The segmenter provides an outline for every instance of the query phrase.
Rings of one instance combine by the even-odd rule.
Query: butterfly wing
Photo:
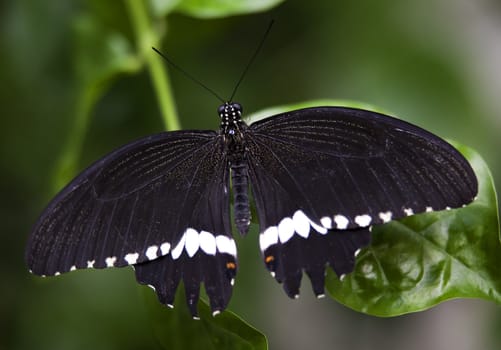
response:
[[[460,207],[472,201],[477,192],[477,180],[471,167],[458,151],[442,139],[420,128],[400,120],[373,112],[355,109],[331,107],[322,107],[292,111],[256,122],[251,125],[246,140],[249,162],[249,174],[260,222],[260,245],[267,266],[292,297],[297,294],[302,271],[306,271],[312,280],[315,293],[322,294],[325,264],[330,264],[339,275],[352,271],[354,266],[353,254],[370,241],[369,227],[373,225],[427,211]]]
[[[206,173],[201,175],[206,179],[205,188],[196,194],[198,198],[194,198],[190,205],[182,208],[175,204],[170,205],[175,210],[189,210],[191,214],[190,227],[185,232],[181,240],[169,255],[135,265],[136,277],[139,283],[147,284],[154,288],[161,303],[172,307],[177,286],[182,278],[184,286],[187,303],[192,315],[196,317],[200,285],[203,281],[213,314],[217,314],[226,308],[230,299],[237,267],[237,255],[236,246],[231,236],[231,227],[229,221],[229,203],[228,194],[229,190],[227,161],[221,162],[207,154],[203,159],[198,159],[200,166]]]
[[[236,267],[236,249],[231,236],[229,219],[228,178],[228,166],[221,139],[214,131],[180,131],[159,134],[144,138],[129,144],[111,153],[81,173],[55,197],[42,214],[33,228],[26,250],[26,260],[32,272],[39,275],[55,275],[76,269],[87,268],[118,267],[137,264],[136,274],[140,282],[155,285],[160,299],[172,304],[170,297],[182,278],[192,296],[189,300],[196,306],[198,286],[204,281],[214,292],[207,293],[215,299],[218,292],[224,291],[223,301],[228,299],[228,289]],[[167,272],[162,276],[148,277],[152,270],[173,268],[176,272],[171,276]],[[214,301],[215,305],[223,305],[222,301]],[[227,266],[231,267],[229,276]]]

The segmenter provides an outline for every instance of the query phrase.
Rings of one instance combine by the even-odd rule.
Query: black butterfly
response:
[[[166,132],[146,137],[121,147],[90,166],[65,187],[49,204],[34,227],[26,251],[27,266],[37,275],[56,275],[77,269],[134,266],[138,282],[154,288],[161,303],[172,307],[177,286],[182,279],[190,312],[196,318],[200,285],[203,281],[214,315],[227,308],[238,264],[230,217],[230,181],[234,199],[234,222],[241,235],[247,234],[251,220],[248,191],[252,190],[260,226],[260,246],[265,265],[290,297],[297,297],[303,270],[309,276],[315,295],[323,296],[325,268],[330,265],[340,278],[353,270],[356,253],[370,242],[370,227],[422,212],[462,207],[473,200],[477,193],[477,182],[474,172],[463,156],[444,140],[418,127],[388,116],[365,110],[336,107],[307,108],[276,115],[249,125],[241,119],[242,107],[237,103],[228,102],[219,107],[220,131],[182,131]]]

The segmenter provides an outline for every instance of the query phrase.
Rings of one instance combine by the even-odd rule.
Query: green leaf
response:
[[[264,11],[276,6],[285,0],[181,0],[175,10],[177,11],[194,17],[207,18],[220,17]],[[156,3],[161,2],[157,0]]]
[[[373,243],[359,255],[355,271],[342,282],[331,272],[327,278],[327,288],[332,297],[349,307],[362,312],[379,316],[391,316],[424,310],[448,299],[457,298],[479,298],[501,303],[501,246],[499,240],[499,229],[497,201],[492,179],[486,164],[476,152],[466,147],[455,144],[472,165],[479,181],[479,193],[477,199],[465,208],[447,211],[417,215],[374,228],[373,233]]]
[[[267,349],[267,341],[265,336],[236,315],[227,310],[216,316],[212,316],[208,305],[203,301],[199,303],[200,320],[193,320],[184,302],[184,292],[182,286],[177,291],[176,302],[177,306],[173,309],[169,309],[159,304],[154,294],[149,290],[145,290],[145,296],[149,311],[154,333],[158,341],[164,349],[209,349],[254,350],[262,350]]]
[[[479,193],[476,200],[465,208],[417,215],[374,228],[372,245],[361,252],[357,259],[355,270],[342,281],[329,269],[326,284],[327,290],[334,299],[355,310],[365,313],[380,316],[392,316],[427,309],[442,301],[453,298],[480,298],[501,303],[501,251],[497,202],[493,181],[487,166],[480,156],[473,150],[455,143],[455,147],[463,153],[474,169],[479,182]],[[342,105],[380,111],[376,108],[356,102],[333,100],[319,100],[298,104],[278,107],[254,114],[249,118],[253,121],[284,111],[311,106],[328,105]]]
[[[166,31],[164,30],[166,23],[157,16],[150,13],[156,11],[146,7],[147,2],[134,0],[126,0],[125,2],[135,35],[139,53],[145,60],[153,85],[166,129],[169,130],[176,130],[180,129],[180,125],[177,114],[174,100],[167,69],[163,61],[151,48],[159,45],[160,39],[164,36]]]
[[[161,17],[168,15],[177,6],[183,0],[150,0],[151,7],[152,13],[154,13],[156,16]]]

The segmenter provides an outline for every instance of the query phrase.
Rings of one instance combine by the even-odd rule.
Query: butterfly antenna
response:
[[[274,20],[271,20],[264,34],[257,47],[241,75],[233,91],[229,100],[230,101],[232,101],[234,97],[239,86],[243,80],[247,72],[254,61],[256,57],[260,51],[272,27],[274,23]]]
[[[195,78],[179,66],[172,61],[169,57],[158,50],[154,47],[151,48],[172,66],[172,67],[180,72],[185,76],[209,92],[213,95],[223,103],[227,102],[214,91],[204,84],[199,80]]]

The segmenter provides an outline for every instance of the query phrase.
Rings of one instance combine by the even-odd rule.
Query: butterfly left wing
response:
[[[228,165],[221,138],[214,131],[179,131],[162,133],[146,137],[126,145],[105,156],[85,170],[66,186],[51,202],[34,225],[26,250],[26,260],[31,271],[38,275],[56,275],[76,269],[116,267],[137,265],[136,275],[139,282],[155,286],[160,300],[170,306],[173,302],[175,290],[180,280],[184,282],[191,311],[195,316],[200,284],[204,283],[214,311],[223,310],[227,304],[231,290],[231,283],[236,271],[236,248],[232,238],[229,220],[229,190]]]
[[[322,295],[325,264],[330,265],[339,276],[353,271],[356,251],[370,242],[370,226],[421,212],[459,207],[472,201],[477,192],[476,177],[467,161],[449,144],[427,131],[397,119],[373,112],[355,109],[330,107],[319,107],[288,112],[250,124],[246,139],[250,181],[260,222],[260,244],[266,265],[278,281],[283,283],[288,296],[297,296],[303,269],[310,277],[316,295]]]

